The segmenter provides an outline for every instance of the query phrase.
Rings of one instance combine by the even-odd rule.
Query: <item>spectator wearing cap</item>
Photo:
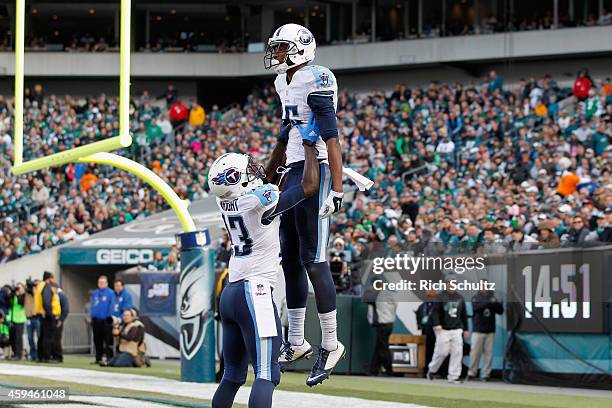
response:
[[[539,234],[538,239],[541,249],[552,249],[560,247],[560,240],[558,236],[554,231],[553,222],[549,220],[543,220],[539,222],[538,228]]]

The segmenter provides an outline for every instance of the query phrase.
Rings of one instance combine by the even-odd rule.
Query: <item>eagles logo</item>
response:
[[[234,185],[238,184],[241,178],[241,173],[235,168],[229,168],[219,173],[212,180],[213,183],[217,185]]]
[[[313,36],[312,35],[309,31],[305,29],[302,29],[298,31],[298,39],[301,44],[306,45],[310,44],[313,40]]]

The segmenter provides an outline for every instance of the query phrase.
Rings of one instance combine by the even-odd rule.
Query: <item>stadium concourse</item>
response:
[[[366,194],[358,193],[335,219],[331,229],[347,243],[385,241],[395,235],[400,241],[425,242],[433,236],[459,250],[473,250],[482,242],[485,228],[493,232],[493,240],[500,248],[514,250],[569,246],[591,241],[611,242],[612,187],[610,138],[612,134],[612,87],[608,79],[578,78],[572,99],[570,89],[561,89],[553,78],[521,80],[519,86],[504,89],[503,79],[493,72],[477,84],[431,84],[414,90],[400,85],[392,92],[374,91],[368,94],[340,93],[338,104],[338,127],[342,134],[345,163],[375,180],[375,187]],[[97,232],[166,209],[165,200],[138,180],[114,168],[76,164],[16,177],[10,174],[12,151],[12,100],[0,95],[0,227],[1,263]],[[124,153],[149,166],[176,189],[180,196],[194,200],[206,195],[206,171],[220,151],[240,151],[266,161],[279,130],[278,103],[271,87],[264,87],[248,97],[243,106],[223,115],[215,105],[200,125],[201,108],[181,100],[174,89],[158,100],[145,93],[133,99],[131,121],[135,143]],[[26,159],[38,157],[118,134],[118,99],[100,95],[86,98],[46,95],[40,85],[26,91]],[[573,226],[574,216],[580,216],[586,225],[576,230]],[[191,121],[186,113],[191,108]]]

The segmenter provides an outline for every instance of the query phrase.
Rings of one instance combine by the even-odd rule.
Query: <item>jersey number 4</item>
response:
[[[229,216],[224,215],[223,217],[225,225],[228,230],[233,247],[234,256],[241,257],[250,255],[252,251],[253,241],[250,237],[248,230],[247,230],[242,216],[238,215],[233,215]]]

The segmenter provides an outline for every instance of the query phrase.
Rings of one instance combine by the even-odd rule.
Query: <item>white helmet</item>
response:
[[[278,75],[284,73],[291,67],[315,60],[316,42],[311,32],[306,28],[297,24],[290,23],[282,26],[277,29],[269,40],[264,58],[264,65],[265,69],[273,68]],[[286,52],[282,61],[276,59],[276,53]]]
[[[263,166],[255,164],[251,156],[243,154],[233,153],[226,153],[215,160],[211,167],[209,172],[208,183],[210,190],[214,195],[223,200],[228,200],[233,199],[253,190],[259,186],[263,185],[263,180],[265,177],[265,172]]]

